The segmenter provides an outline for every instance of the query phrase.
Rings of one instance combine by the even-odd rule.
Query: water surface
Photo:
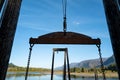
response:
[[[50,74],[46,74],[34,72],[30,73],[30,75],[28,76],[28,80],[50,80],[50,76],[51,78]],[[16,73],[13,72],[11,73],[12,72],[8,73],[8,77],[7,75],[6,80],[25,80],[25,76],[23,75],[26,75],[22,72]],[[71,76],[71,80],[96,80],[94,78],[90,78],[89,76],[89,78],[81,77]],[[62,75],[54,75],[54,79],[52,80],[63,80],[62,77]],[[116,78],[108,78],[105,80],[119,80]],[[101,78],[97,79],[100,80],[104,80]],[[34,74],[34,75],[33,76],[33,74]],[[68,80],[68,79],[67,78],[67,80]]]

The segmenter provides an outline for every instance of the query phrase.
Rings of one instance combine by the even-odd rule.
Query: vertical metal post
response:
[[[70,74],[70,70],[69,61],[68,50],[66,50],[67,59],[67,63],[68,71],[68,79],[71,80]]]
[[[94,68],[95,80],[98,80],[98,74],[96,68]]]
[[[120,60],[120,0],[118,0],[118,3],[117,0],[103,0],[104,7],[105,11],[106,17],[107,22],[110,35],[112,46],[114,55],[118,70],[119,80],[120,80],[120,62],[119,64]]]
[[[66,53],[64,53],[64,65],[63,76],[63,80],[66,80]]]
[[[55,54],[53,50],[53,52],[52,63],[51,75],[51,80],[53,80],[54,68],[54,60]]]
[[[20,8],[22,0],[8,0],[8,3],[5,11],[4,16],[1,23],[0,28],[0,80],[5,80],[6,75],[8,66],[11,53],[12,45],[13,45],[14,37],[16,30],[18,18],[19,16]]]
[[[53,51],[52,63],[51,76],[51,80],[53,80],[54,66],[54,61],[55,51],[58,51],[56,52],[60,51],[64,51],[64,62],[63,75],[63,80],[67,80],[66,75],[66,68],[67,67],[68,67],[68,79],[70,80],[70,71],[69,67],[70,68],[69,65],[69,61],[68,52],[67,48],[54,48]],[[67,61],[67,65],[67,66],[66,67],[66,61]]]

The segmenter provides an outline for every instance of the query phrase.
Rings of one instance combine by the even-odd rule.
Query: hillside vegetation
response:
[[[94,70],[98,70],[96,71],[101,72],[100,63],[99,59],[90,59],[92,60],[87,60],[77,63],[71,63],[70,66],[70,71],[73,72],[79,72],[77,73],[84,72],[94,72]],[[116,65],[114,61],[114,57],[112,56],[108,58],[104,58],[103,61],[105,63],[103,63],[105,67],[105,71],[117,72],[117,70]],[[10,63],[9,66],[8,71],[26,71],[26,68],[25,67],[21,67],[17,66],[12,63]],[[50,72],[50,69],[42,68],[29,68],[29,71],[34,72]],[[61,67],[56,68],[56,70],[63,70],[63,66]]]
[[[21,67],[17,66],[12,63],[10,63],[9,66],[8,71],[11,72],[21,71],[19,72],[24,71],[25,72],[26,71],[26,67]],[[50,70],[51,69],[41,68],[35,68],[31,67],[30,69],[29,67],[29,71],[32,72],[49,72]]]

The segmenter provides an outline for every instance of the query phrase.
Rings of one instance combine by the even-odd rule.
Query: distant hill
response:
[[[83,68],[81,67],[87,68],[100,67],[101,63],[100,65],[100,60],[98,59],[89,59],[91,60],[87,60],[76,63],[72,63],[70,64],[70,68],[75,68],[73,67],[79,68]],[[112,56],[108,58],[103,58],[103,62],[104,66],[109,66],[111,64],[116,63],[114,61],[114,57]],[[62,70],[63,68],[63,66],[59,67],[57,67],[56,70]]]
[[[110,56],[112,57],[107,58],[106,62],[105,60],[103,64],[105,65],[103,66],[108,66],[115,63],[114,56]]]
[[[91,59],[89,60],[85,60],[80,62],[72,63],[70,64],[70,68],[75,68],[73,67],[79,68],[83,68],[81,67],[86,68],[100,67],[100,60],[98,59]],[[103,58],[103,62],[104,66],[108,66],[115,63],[114,58],[114,56],[112,56],[108,58]],[[9,67],[20,67],[12,63],[9,63]],[[62,70],[63,68],[63,66],[61,66],[54,69],[58,70]]]
[[[9,63],[9,67],[19,67],[13,64],[14,63]]]
[[[78,62],[78,66],[76,67],[83,68],[81,67],[88,68],[92,68],[97,66],[100,65],[100,60],[98,59],[93,59],[89,60],[86,60],[79,63]],[[106,58],[101,59],[103,60],[103,62],[107,60]]]
[[[20,72],[18,71],[23,72],[27,71],[26,70],[26,67],[22,67],[14,65],[13,63],[9,63],[8,72]],[[50,72],[50,69],[44,68],[39,68],[33,67],[29,67],[29,71],[32,72]]]

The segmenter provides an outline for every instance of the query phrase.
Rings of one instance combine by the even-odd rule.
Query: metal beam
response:
[[[9,61],[11,53],[11,51],[13,43],[15,33],[18,19],[20,9],[21,3],[22,0],[8,0],[8,3],[5,11],[4,16],[2,20],[2,22],[0,28],[0,80],[5,80],[6,75]]]
[[[51,80],[53,80],[54,66],[54,64],[55,52],[62,51],[64,51],[64,62],[63,75],[63,80],[67,80],[66,73],[66,67],[68,68],[68,80],[71,80],[70,75],[70,70],[69,63],[68,50],[67,48],[53,48],[53,54],[52,63],[51,76]],[[67,65],[66,65],[66,61],[67,61]]]
[[[120,60],[120,10],[118,5],[117,0],[103,0],[104,7],[107,21],[109,31],[112,45],[113,50],[115,58],[115,60],[117,64],[118,69],[119,79],[120,80],[120,62],[119,64]]]

